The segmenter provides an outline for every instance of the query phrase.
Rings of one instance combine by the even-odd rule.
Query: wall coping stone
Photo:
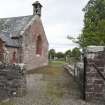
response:
[[[88,46],[86,50],[87,53],[94,53],[102,51],[104,51],[105,47],[105,46]]]

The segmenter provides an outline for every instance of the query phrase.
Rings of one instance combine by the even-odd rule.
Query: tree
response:
[[[90,0],[83,10],[85,14],[84,19],[84,27],[82,33],[78,38],[77,44],[78,42],[81,47],[85,47],[89,45],[105,45],[105,0]]]
[[[71,50],[67,50],[65,53],[65,55],[67,55],[71,56]]]
[[[56,54],[56,53],[54,49],[50,49],[48,53],[48,57],[50,60],[54,60],[54,58]]]
[[[75,60],[79,60],[81,55],[80,49],[76,47],[72,50],[72,57],[76,58],[75,59]]]
[[[69,63],[70,63],[70,58],[72,54],[71,50],[67,50],[65,53],[65,61]]]
[[[57,52],[56,55],[57,58],[59,59],[64,58],[64,54],[61,52]]]

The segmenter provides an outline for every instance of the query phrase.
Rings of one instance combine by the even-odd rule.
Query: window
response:
[[[42,55],[42,40],[41,36],[38,36],[36,42],[36,54],[38,55]]]
[[[0,38],[0,61],[2,62],[4,59],[4,55],[3,52],[4,54],[3,42]]]
[[[14,51],[12,55],[12,64],[16,63],[16,51]]]

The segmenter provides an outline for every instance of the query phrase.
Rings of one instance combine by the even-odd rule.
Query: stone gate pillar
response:
[[[87,52],[86,57],[87,57],[86,72],[86,89],[85,93],[86,97],[86,100],[90,101],[91,99],[91,101],[94,100],[105,100],[105,50],[103,46],[90,46],[87,48]]]

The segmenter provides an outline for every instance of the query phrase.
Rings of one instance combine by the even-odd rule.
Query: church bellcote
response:
[[[33,5],[33,15],[36,15],[41,16],[41,11],[42,5],[38,2],[40,1],[37,1],[31,5]]]

